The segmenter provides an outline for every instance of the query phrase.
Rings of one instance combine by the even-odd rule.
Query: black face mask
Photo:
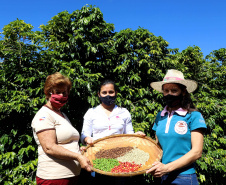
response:
[[[167,106],[172,108],[178,106],[179,104],[180,106],[183,99],[183,95],[181,93],[179,96],[169,95],[163,97],[163,99],[165,102]]]
[[[109,106],[115,103],[116,97],[117,96],[110,96],[108,95],[104,97],[100,96],[99,98],[101,102],[108,106]]]

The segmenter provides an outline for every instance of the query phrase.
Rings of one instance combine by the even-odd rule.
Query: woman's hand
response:
[[[140,131],[138,131],[133,134],[136,134],[142,136],[146,136],[146,134]]]
[[[93,138],[87,136],[84,140],[85,143],[91,145],[93,144]]]
[[[86,147],[85,146],[81,146],[80,149],[81,153],[83,151],[86,151]]]
[[[78,153],[76,153],[64,148],[64,147],[58,145],[56,139],[56,131],[54,130],[47,130],[37,134],[38,138],[43,149],[46,154],[50,155],[63,160],[76,160],[80,163],[81,167],[87,170],[87,171],[91,171],[91,164],[89,160],[84,156]]]
[[[155,177],[161,177],[169,172],[168,171],[167,165],[164,164],[158,161],[156,163],[155,161],[152,165],[154,166],[145,172],[147,173],[145,174],[151,173],[151,175],[153,175]]]
[[[153,163],[153,167],[146,171],[146,173],[150,173],[155,177],[160,177],[166,174],[167,173],[171,172],[184,167],[190,165],[200,158],[202,154],[203,142],[203,134],[201,129],[196,129],[198,130],[193,130],[191,133],[191,139],[192,149],[187,153],[178,159],[165,165],[160,162],[157,162]]]
[[[92,167],[91,163],[88,158],[82,155],[80,155],[77,159],[81,166],[81,168],[85,169],[86,171],[91,172],[92,170],[91,169],[91,165]]]

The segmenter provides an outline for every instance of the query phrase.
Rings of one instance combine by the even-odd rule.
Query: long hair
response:
[[[194,104],[189,93],[188,92],[186,88],[187,87],[181,84],[179,84],[177,85],[181,88],[182,92],[185,92],[185,96],[184,94],[183,99],[181,105],[182,108],[187,110],[188,112],[197,111],[197,109]]]

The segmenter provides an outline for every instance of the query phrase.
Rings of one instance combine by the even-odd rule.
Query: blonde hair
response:
[[[50,75],[46,78],[46,81],[44,87],[44,92],[47,100],[48,99],[49,99],[54,88],[55,89],[61,88],[66,86],[68,91],[68,95],[72,86],[71,80],[67,77],[58,72],[55,73]]]

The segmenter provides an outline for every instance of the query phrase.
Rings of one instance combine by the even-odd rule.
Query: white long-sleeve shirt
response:
[[[112,135],[117,134],[133,134],[134,132],[132,125],[131,116],[129,112],[126,108],[118,107],[116,104],[110,115],[111,116],[107,116],[103,109],[99,104],[97,107],[89,109],[84,116],[83,129],[82,128],[81,139],[82,143],[86,136],[94,138],[92,140],[96,140],[103,137]]]

